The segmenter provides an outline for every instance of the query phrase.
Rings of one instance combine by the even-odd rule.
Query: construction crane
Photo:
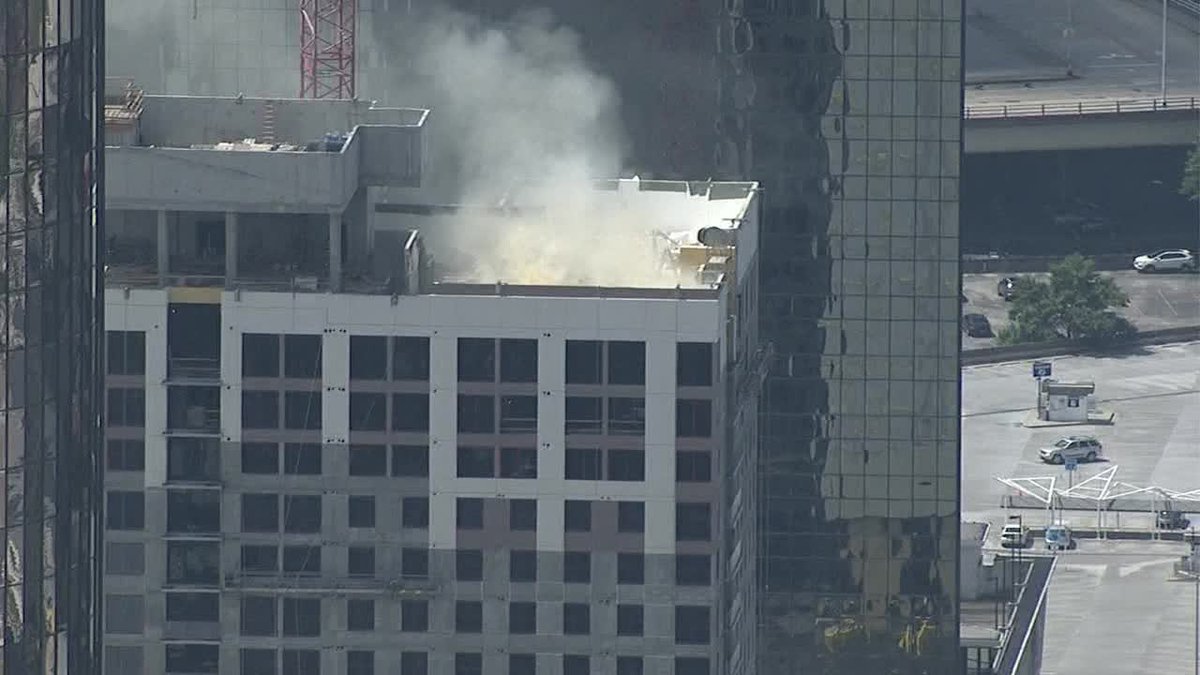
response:
[[[301,98],[322,99],[326,98],[345,99],[355,99],[356,60],[355,47],[356,13],[356,0],[300,0]]]

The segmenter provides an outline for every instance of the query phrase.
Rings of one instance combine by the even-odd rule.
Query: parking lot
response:
[[[1182,273],[1145,275],[1131,270],[1101,273],[1115,279],[1116,283],[1130,297],[1130,304],[1121,312],[1141,330],[1150,330],[1200,324],[1200,275]],[[998,295],[997,284],[1004,274],[970,274],[963,277],[963,290],[967,300],[963,305],[963,313],[981,313],[988,317],[994,332],[1006,324],[1009,304]],[[993,338],[973,338],[963,335],[963,350],[992,346],[996,343]]]
[[[1051,358],[1056,379],[1095,381],[1101,406],[1117,412],[1114,426],[1028,429],[1020,424],[1035,402],[1030,362],[973,366],[963,370],[963,519],[993,523],[989,546],[997,545],[995,532],[1009,514],[1000,505],[1006,489],[995,477],[1066,476],[1064,467],[1043,464],[1036,451],[1065,434],[1093,434],[1103,442],[1108,462],[1079,465],[1076,482],[1116,464],[1119,480],[1143,486],[1155,485],[1180,491],[1200,488],[1200,343],[1147,347],[1124,356]],[[1192,631],[1196,630],[1191,584],[1167,581],[1172,562],[1187,551],[1182,543],[1080,540],[1077,550],[1063,552],[1050,586],[1043,670],[1044,675],[1185,675],[1193,672]],[[1026,522],[1041,525],[1050,520],[1047,511],[1019,510]],[[1148,514],[1140,520],[1123,516],[1123,524],[1149,526]],[[1075,512],[1072,517],[1095,523],[1094,515]]]

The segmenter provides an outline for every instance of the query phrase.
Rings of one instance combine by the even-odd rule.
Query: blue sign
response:
[[[1052,366],[1051,362],[1034,362],[1032,365],[1032,374],[1034,378],[1047,378],[1051,376],[1052,370]]]
[[[1078,464],[1078,458],[1069,458],[1065,460],[1065,467],[1066,471],[1076,471]]]

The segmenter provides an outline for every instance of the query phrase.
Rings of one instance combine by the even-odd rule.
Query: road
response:
[[[1160,95],[1161,2],[1152,0],[967,0],[965,69],[967,84],[967,105],[977,105],[1104,98],[1146,98]],[[1200,20],[1172,7],[1168,13],[1167,58],[1167,94],[1173,96],[1200,94]],[[1067,77],[1068,67],[1075,77]]]
[[[1102,273],[1115,279],[1118,285],[1130,297],[1130,305],[1121,312],[1141,330],[1150,330],[1200,324],[1200,274],[1165,274],[1145,275],[1129,270]],[[963,313],[976,312],[985,314],[996,331],[1007,323],[1008,304],[997,293],[997,283],[1004,274],[964,274],[963,286],[968,302],[963,305]],[[996,342],[991,338],[971,338],[964,336],[963,349],[972,349],[991,346]]]
[[[1144,486],[1155,485],[1177,490],[1200,488],[1200,343],[1148,347],[1141,352],[1119,357],[1064,357],[1051,359],[1057,378],[1095,380],[1101,405],[1117,411],[1117,423],[1110,427],[1077,427],[1029,430],[1020,424],[1032,403],[1034,388],[1029,362],[967,367],[963,371],[962,468],[963,520],[1002,524],[1008,514],[999,505],[1005,490],[995,476],[1028,477],[1064,474],[1063,469],[1038,462],[1036,449],[1067,433],[1092,433],[1102,440],[1111,463],[1080,467],[1080,479],[1116,464],[1121,480]],[[1166,581],[1171,562],[1186,552],[1183,544],[1140,541],[1122,542],[1082,540],[1077,550],[1063,553],[1049,591],[1042,675],[1192,675],[1192,632],[1195,628],[1191,588],[1186,583]],[[1022,510],[1027,520],[1040,524],[1047,519],[1041,511]]]

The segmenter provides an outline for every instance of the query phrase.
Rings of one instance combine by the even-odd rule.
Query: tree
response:
[[[1200,200],[1200,145],[1191,150],[1185,163],[1183,175],[1179,192],[1193,200]]]
[[[1009,325],[1000,331],[998,338],[1003,344],[1014,344],[1062,339],[1100,343],[1110,342],[1135,332],[1132,325],[1111,309],[1127,305],[1128,299],[1111,278],[1096,273],[1094,262],[1075,253],[1051,267],[1049,279],[1020,278],[1015,286],[1009,316]]]

